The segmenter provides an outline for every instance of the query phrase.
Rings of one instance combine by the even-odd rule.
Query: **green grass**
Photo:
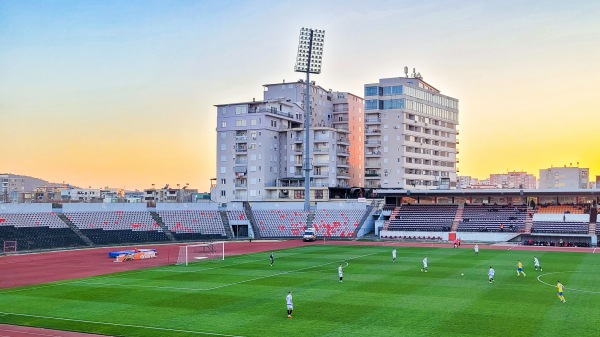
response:
[[[316,244],[299,248],[277,251],[274,267],[269,266],[268,253],[252,254],[196,263],[189,266],[168,266],[0,291],[0,323],[26,325],[120,336],[208,336],[217,334],[239,336],[558,336],[600,336],[600,258],[597,254],[490,250],[482,247],[479,257],[470,249],[410,248],[398,247],[398,261],[391,263],[391,246],[341,246]],[[285,297],[290,289],[295,297],[293,319],[286,318]],[[565,286],[566,305],[559,302],[554,286],[558,278]],[[344,269],[344,283],[338,283],[337,267],[341,260],[349,263]],[[523,261],[526,277],[516,277],[516,259]],[[496,270],[496,281],[492,284],[487,283],[487,271],[490,265]],[[421,261],[426,254],[429,259],[429,273],[420,273]],[[540,259],[544,272],[533,270],[533,255]]]

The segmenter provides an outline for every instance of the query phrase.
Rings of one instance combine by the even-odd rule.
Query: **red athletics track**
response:
[[[171,264],[176,262],[180,244],[174,245],[151,245],[89,249],[49,252],[0,257],[0,288],[4,288],[44,283],[105,274],[117,272]],[[268,241],[256,240],[252,242],[225,242],[225,255],[235,255],[296,247],[306,245],[323,244],[323,242],[306,243],[299,240],[277,241]],[[98,335],[0,324],[0,337],[98,337]],[[132,249],[135,248],[157,248],[157,258],[119,263],[115,263],[108,255],[108,251]],[[481,249],[541,250],[545,251],[584,252],[594,253],[596,248],[564,247],[536,246],[526,246],[502,243],[491,245],[480,245]],[[384,241],[326,241],[327,244],[400,246],[452,248],[452,244],[442,243],[427,243]],[[473,248],[472,244],[464,244],[458,249]]]

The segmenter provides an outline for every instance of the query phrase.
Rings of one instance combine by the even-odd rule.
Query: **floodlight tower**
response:
[[[305,193],[304,211],[310,211],[310,172],[311,168],[309,156],[309,145],[310,103],[310,73],[319,74],[321,70],[323,50],[324,36],[325,31],[308,28],[302,28],[300,33],[299,44],[295,68],[295,72],[306,72],[306,78],[305,111],[305,149],[304,153]]]

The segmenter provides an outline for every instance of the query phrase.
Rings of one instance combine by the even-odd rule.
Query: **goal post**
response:
[[[197,243],[183,246],[179,246],[179,251],[177,260],[176,265],[183,265],[187,266],[191,263],[205,259],[210,259],[221,258],[223,261],[225,257],[225,242],[208,242],[204,243]]]

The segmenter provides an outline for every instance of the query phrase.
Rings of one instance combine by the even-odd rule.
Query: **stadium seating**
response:
[[[131,243],[167,241],[168,238],[161,228],[152,218],[149,212],[143,211],[83,211],[81,212],[64,212],[65,216],[85,235],[94,243],[100,245]]]
[[[546,214],[562,214],[566,213],[575,214],[582,214],[589,213],[589,205],[539,205],[535,208],[537,213]]]
[[[534,221],[532,228],[532,233],[551,233],[574,234],[587,234],[589,229],[589,224],[586,222],[564,221]]]
[[[419,204],[415,205],[407,204],[399,207],[394,210],[387,225],[387,229],[391,231],[449,231],[456,214],[458,207],[457,205],[439,205]]]
[[[222,239],[226,237],[223,220],[218,210],[191,210],[166,210],[158,211],[159,215],[167,227],[173,234],[177,240],[217,239]],[[232,217],[241,216],[237,212],[243,211],[232,211]]]
[[[333,237],[352,237],[361,220],[365,213],[365,209],[346,209],[342,210],[338,209],[330,210],[323,209],[315,211],[315,216],[313,222],[315,228],[318,236]]]
[[[527,207],[524,205],[479,205],[467,204],[464,208],[457,230],[465,232],[496,232],[500,231],[509,232],[516,232],[523,231],[525,227],[525,222],[527,215]],[[500,228],[503,224],[503,229]]]
[[[307,214],[304,210],[298,209],[289,209],[285,210],[279,209],[263,209],[259,210],[253,210],[253,214],[256,221],[260,236],[261,238],[267,238],[298,237],[302,235],[306,227]]]
[[[29,250],[76,247],[86,245],[54,212],[31,212],[29,213],[0,213],[0,238],[4,241],[17,241],[17,251]]]

